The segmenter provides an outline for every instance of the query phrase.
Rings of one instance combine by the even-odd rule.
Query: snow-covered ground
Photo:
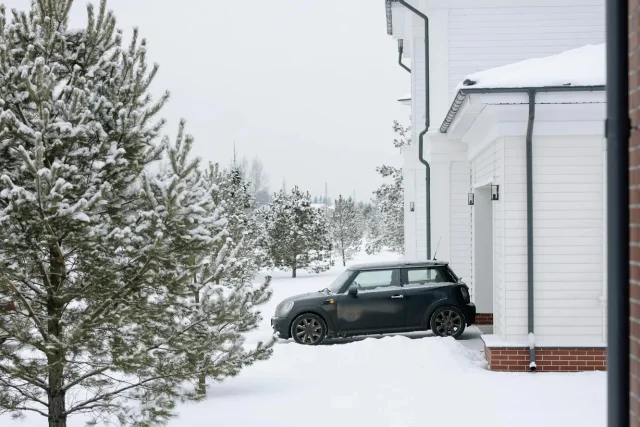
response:
[[[366,339],[315,347],[303,346],[288,342],[277,343],[271,359],[246,368],[238,377],[229,379],[221,384],[212,384],[206,401],[179,407],[179,417],[170,422],[170,427],[319,427],[334,426],[401,427],[435,425],[487,427],[505,426],[534,427],[572,426],[597,427],[606,425],[606,374],[598,372],[572,373],[499,373],[487,371],[482,353],[452,339],[414,334],[411,338],[400,336]],[[300,272],[298,279],[289,278],[290,273],[273,273],[274,296],[265,309],[261,327],[247,337],[250,342],[269,338],[272,334],[269,319],[277,304],[287,296],[324,288],[342,271],[343,267],[336,267],[329,272],[318,275]],[[0,426],[5,427],[36,427],[47,423],[43,418],[30,416],[25,422],[13,421],[6,416],[0,416]],[[393,259],[394,255],[382,254],[376,257],[360,257],[353,262]],[[71,418],[71,427],[82,426],[82,418]]]

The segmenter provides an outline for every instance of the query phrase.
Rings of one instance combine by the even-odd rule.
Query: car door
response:
[[[406,323],[406,311],[405,294],[400,285],[400,269],[361,270],[352,281],[350,286],[355,286],[359,289],[357,295],[350,295],[347,290],[345,295],[341,296],[338,302],[337,312],[339,329],[345,331],[383,331],[389,329],[397,329],[404,328]]]
[[[409,328],[415,328],[419,327],[425,318],[426,313],[433,303],[446,298],[447,294],[442,289],[442,287],[454,281],[445,266],[426,266],[420,267],[403,269],[402,276],[403,289],[405,293],[407,308],[407,317],[406,321]]]

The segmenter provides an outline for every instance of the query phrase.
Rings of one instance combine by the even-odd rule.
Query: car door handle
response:
[[[402,295],[392,295],[391,298],[394,299],[400,299],[405,297]]]

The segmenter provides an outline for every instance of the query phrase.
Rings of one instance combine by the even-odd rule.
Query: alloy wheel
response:
[[[322,336],[322,326],[319,321],[313,318],[306,318],[306,317],[299,320],[295,325],[294,332],[300,343],[305,344],[314,344],[321,340]]]
[[[435,319],[435,325],[436,333],[441,336],[451,336],[455,335],[459,331],[462,326],[462,318],[456,311],[447,309],[438,313]]]

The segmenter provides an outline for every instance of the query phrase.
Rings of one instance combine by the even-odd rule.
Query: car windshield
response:
[[[351,275],[353,272],[350,270],[345,270],[341,275],[336,278],[332,284],[328,288],[331,293],[337,293]]]

